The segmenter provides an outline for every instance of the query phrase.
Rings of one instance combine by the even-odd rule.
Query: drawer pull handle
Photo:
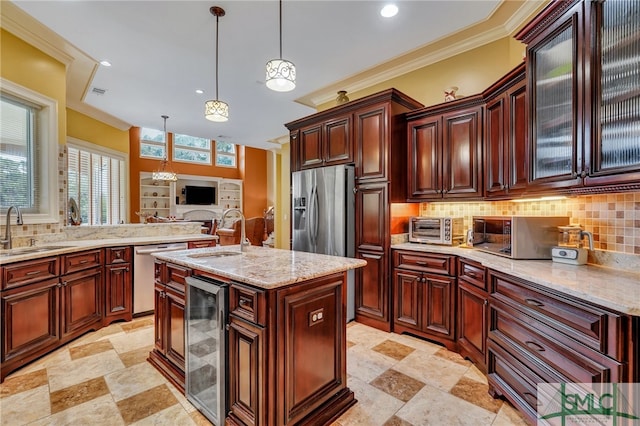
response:
[[[532,349],[536,350],[540,352],[544,352],[545,350],[545,348],[539,344],[533,341],[525,341],[526,345]]]
[[[474,272],[470,271],[466,271],[466,274],[470,277],[475,279],[476,277],[477,279],[477,275]]]
[[[89,260],[85,259],[82,260],[81,259],[79,263],[82,264],[88,263]]]
[[[524,392],[523,395],[533,407],[537,405],[537,400],[536,396],[529,392]]]
[[[427,262],[423,261],[416,261],[416,264],[423,266],[426,266],[427,264]]]
[[[35,271],[30,271],[25,274],[27,276],[31,276],[36,275],[41,273],[43,271],[37,270]]]
[[[525,301],[528,305],[537,307],[541,307],[545,305],[544,304],[534,299],[530,299],[528,297]]]

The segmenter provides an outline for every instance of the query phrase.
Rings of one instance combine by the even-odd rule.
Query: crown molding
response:
[[[2,1],[2,8],[0,18],[0,27],[13,34],[27,43],[35,47],[68,67],[74,61],[75,57],[74,52],[68,51],[74,49],[79,52],[79,51],[68,44],[62,38],[26,13],[13,3],[8,1]]]

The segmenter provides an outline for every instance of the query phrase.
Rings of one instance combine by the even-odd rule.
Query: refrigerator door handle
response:
[[[308,236],[311,246],[312,250],[315,250],[315,244],[316,244],[315,240],[316,234],[315,236],[316,208],[315,203],[316,199],[315,194],[316,189],[314,185],[311,190],[309,198],[308,213]]]
[[[314,204],[313,211],[314,209],[313,220],[314,218],[313,227],[313,233],[314,247],[317,243],[318,238],[319,222],[319,199],[317,187],[318,186],[314,187],[315,192],[313,196]]]

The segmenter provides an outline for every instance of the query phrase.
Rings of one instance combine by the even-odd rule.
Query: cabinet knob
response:
[[[584,178],[587,176],[587,171],[585,170],[583,170],[580,175],[583,179]]]
[[[68,284],[68,283],[69,282],[65,281],[61,284],[66,287]]]
[[[501,184],[500,186],[500,190],[504,190],[506,188],[505,185]]]
[[[124,271],[129,272],[130,270],[130,268],[128,267],[124,269],[126,270]]]
[[[578,173],[576,172],[572,172],[571,176],[574,178],[577,178],[578,177]]]
[[[61,288],[62,287],[62,283],[58,283],[56,286],[57,288]]]
[[[445,194],[448,192],[448,189],[443,189],[442,193]]]
[[[355,194],[359,191],[358,190],[355,186],[353,189],[353,193]]]

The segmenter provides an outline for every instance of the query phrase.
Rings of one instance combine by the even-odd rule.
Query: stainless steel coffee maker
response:
[[[588,255],[588,250],[593,250],[593,237],[591,233],[583,230],[579,225],[571,225],[569,226],[558,226],[558,245],[552,248],[552,260],[556,262],[578,265],[586,264]],[[586,237],[588,244],[588,249],[584,247],[583,241]]]

